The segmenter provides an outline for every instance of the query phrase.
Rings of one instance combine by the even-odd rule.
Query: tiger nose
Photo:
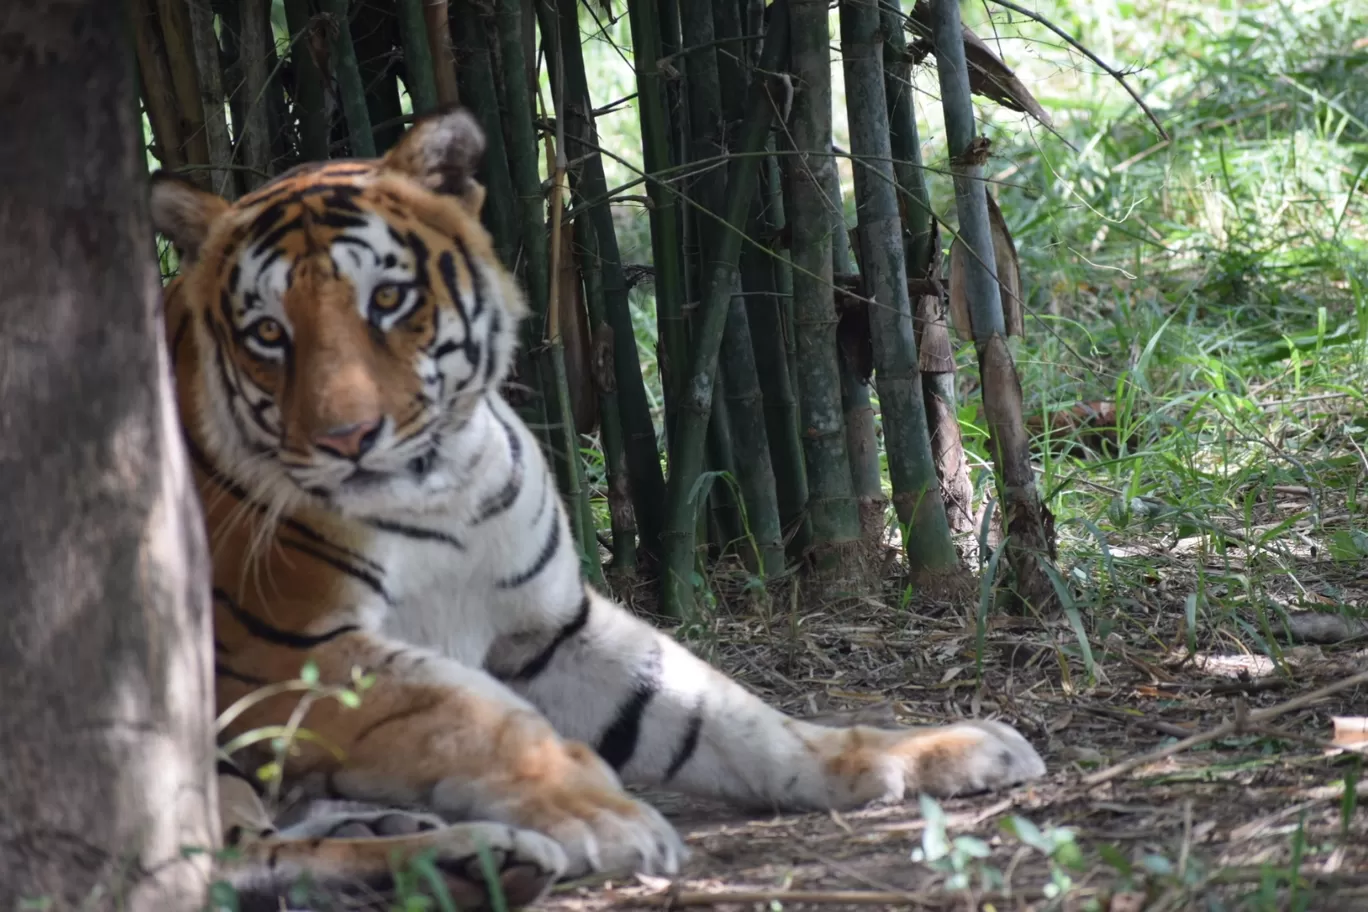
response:
[[[378,438],[383,419],[378,417],[348,425],[336,427],[317,434],[313,438],[313,443],[318,448],[349,459],[358,459],[371,449]]]

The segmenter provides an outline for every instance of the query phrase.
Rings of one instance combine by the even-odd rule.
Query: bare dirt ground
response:
[[[1247,645],[1258,638],[1259,620],[1205,627],[1189,652],[1181,569],[1193,561],[1148,554],[1144,571],[1157,576],[1114,600],[1116,623],[1094,648],[1095,678],[1090,681],[1069,621],[994,618],[986,632],[981,685],[976,674],[976,630],[961,606],[896,609],[867,598],[824,607],[820,615],[776,628],[759,619],[724,619],[691,645],[775,703],[798,715],[847,710],[910,725],[934,724],[966,716],[996,716],[1017,725],[1040,750],[1051,772],[1046,779],[1011,791],[942,801],[947,837],[979,836],[988,856],[974,858],[972,844],[934,867],[911,859],[928,826],[916,802],[839,814],[747,816],[723,805],[650,794],[684,833],[694,855],[681,876],[561,884],[543,907],[559,912],[699,906],[725,910],[1014,909],[1147,909],[1368,909],[1368,814],[1354,804],[1360,755],[1333,748],[1334,717],[1368,716],[1368,682],[1265,719],[1264,711],[1368,670],[1368,642],[1271,647],[1279,662]],[[1331,586],[1340,604],[1368,605],[1368,572],[1364,568],[1327,563],[1299,566],[1300,587],[1293,601],[1307,602],[1306,578]],[[1002,827],[1017,814],[1048,834],[1069,827],[1074,848],[1049,857]],[[1120,771],[1112,767],[1226,723],[1230,731],[1202,744]],[[950,860],[960,861],[969,888],[947,887]]]

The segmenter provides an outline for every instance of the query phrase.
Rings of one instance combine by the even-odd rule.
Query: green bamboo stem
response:
[[[650,215],[661,373],[666,399],[667,427],[672,427],[675,405],[683,394],[681,387],[689,365],[689,332],[682,294],[685,284],[679,213],[674,189],[651,180],[646,192],[651,202]],[[628,5],[638,91],[644,171],[648,176],[666,172],[671,168],[671,124],[666,103],[666,94],[658,64],[663,54],[658,4],[643,0]],[[668,435],[673,452],[673,436]]]
[[[488,191],[482,217],[492,236],[501,260],[511,268],[516,262],[519,231],[518,214],[505,144],[500,99],[494,76],[494,64],[486,27],[481,17],[470,3],[454,3],[450,10],[451,29],[459,50],[457,57],[460,64],[459,78],[463,99],[483,128],[486,138],[486,152],[481,164],[481,178]]]
[[[911,81],[911,62],[908,55],[901,12],[893,0],[881,0],[884,45],[885,87],[895,174],[902,203],[909,277],[932,280],[937,257],[933,245],[936,235],[925,171],[922,164]],[[923,392],[936,471],[947,512],[947,521],[953,532],[967,532],[973,528],[972,491],[958,421],[956,381],[953,357],[934,357],[937,351],[950,355],[944,327],[934,327],[936,344],[929,350],[924,347],[926,323],[916,322],[916,337],[922,363]]]
[[[838,185],[832,150],[832,103],[828,9],[825,0],[790,0],[792,24],[791,67],[794,81],[804,89],[795,95],[789,121],[795,154],[786,157],[787,185],[785,211],[790,227],[792,325],[795,354],[791,363],[798,396],[808,489],[807,508],[815,569],[820,577],[845,577],[861,539],[858,510],[852,484],[841,401],[836,336],[837,317],[832,286],[832,242],[833,206],[831,188]]]
[[[352,21],[350,30],[366,95],[366,104],[372,126],[372,134],[377,153],[383,154],[395,144],[404,132],[403,115],[398,75],[393,50],[398,41],[398,30],[392,4],[362,3],[352,2]]]
[[[740,506],[731,483],[715,480],[703,487],[708,493],[710,523],[697,524],[714,532],[710,537],[713,557],[720,557],[728,548],[733,548],[741,542],[745,534],[741,518]],[[707,453],[709,470],[725,474],[734,483],[738,477],[737,461],[735,457],[730,417],[728,412],[725,379],[719,376],[716,380],[712,410],[708,426]]]
[[[300,154],[303,161],[323,161],[329,159],[329,139],[330,129],[325,113],[325,101],[323,79],[311,51],[311,34],[315,24],[309,9],[308,0],[285,0],[284,5],[288,28],[292,39],[291,56],[295,77],[294,114],[299,126]],[[200,4],[191,1],[192,9]]]
[[[799,422],[799,412],[787,355],[788,328],[785,313],[786,300],[779,295],[777,270],[788,267],[779,254],[747,244],[741,254],[741,268],[753,354],[763,396],[765,423],[774,473],[780,523],[788,538],[790,556],[799,557],[808,546],[810,535],[807,520],[808,489]],[[748,235],[764,243],[777,237],[784,215],[775,159],[769,156],[761,161],[762,182],[747,225]]]
[[[745,506],[751,537],[757,542],[758,556],[743,552],[746,559],[758,562],[752,569],[765,576],[779,573],[783,566],[782,534],[761,391],[753,352],[745,302],[738,283],[729,308],[720,351],[727,417],[725,421],[712,420],[714,448],[726,441],[726,457]],[[681,11],[684,44],[691,50],[685,60],[691,160],[706,161],[723,152],[720,133],[725,119],[728,125],[737,124],[744,115],[744,100],[737,92],[723,93],[721,73],[723,61],[733,86],[744,76],[735,53],[729,56],[717,51],[713,0],[687,0]],[[691,247],[696,287],[705,288],[703,277],[716,239],[714,216],[689,208],[686,221],[694,224],[693,236],[701,241]],[[721,212],[726,188],[726,172],[711,168],[693,183],[693,196],[712,213]],[[716,4],[724,26],[734,34],[739,27],[737,4],[723,1]],[[718,499],[731,492],[716,489]],[[714,459],[716,470],[724,467]]]
[[[596,201],[587,212],[593,227],[602,275],[605,316],[612,329],[612,372],[620,410],[632,502],[640,537],[639,547],[646,555],[659,555],[666,491],[659,446],[642,375],[631,314],[629,295],[608,196],[608,189],[597,139],[579,35],[578,0],[556,0],[559,25],[548,33],[558,35],[565,94],[564,115],[567,121],[567,157],[579,165],[572,175],[581,198]]]
[[[864,538],[870,545],[879,542],[883,534],[885,501],[875,415],[868,383],[857,368],[854,360],[843,351],[838,351],[842,408],[853,491],[859,506],[860,527]],[[851,254],[849,233],[846,225],[840,185],[833,169],[826,191],[833,204],[831,215],[832,233],[832,267],[835,274],[846,275],[854,272]]]
[[[843,0],[840,9],[841,31],[861,246],[865,289],[875,303],[870,306],[870,328],[895,512],[905,529],[904,547],[912,572],[943,573],[960,565],[948,526],[934,466],[914,337],[901,223],[893,173],[883,67],[879,8],[862,0]]]
[[[525,382],[539,392],[531,405],[534,417],[539,409],[545,425],[544,441],[556,467],[561,490],[589,576],[599,576],[596,536],[584,502],[582,467],[559,334],[552,331],[550,340],[544,337],[551,315],[550,257],[546,227],[546,211],[538,165],[538,140],[534,124],[532,91],[527,79],[521,0],[499,0],[494,12],[503,72],[504,104],[509,130],[508,158],[518,205],[524,286],[532,316],[523,323]]]
[[[595,386],[598,391],[600,406],[600,438],[604,458],[613,555],[611,569],[615,575],[629,575],[635,572],[637,563],[636,542],[636,522],[633,508],[616,379],[610,369],[598,371],[603,359],[596,358]],[[611,358],[613,333],[608,320],[606,296],[602,278],[603,268],[596,231],[589,216],[575,220],[574,226],[591,336],[596,341],[595,352],[606,348]]]
[[[688,122],[688,159],[693,162],[712,160],[722,153],[723,114],[714,33],[712,0],[684,0],[682,41],[692,50],[675,65],[683,69],[688,116],[678,119]],[[684,300],[694,303],[701,298],[706,272],[711,238],[725,190],[726,175],[724,170],[713,167],[684,182],[684,194],[696,205],[684,207],[682,228],[686,284]],[[695,329],[699,315],[695,308],[690,315],[691,330]]]
[[[911,65],[903,27],[903,18],[894,0],[881,0],[884,47],[884,79],[894,173],[905,216],[909,277],[932,278],[928,273],[932,262],[931,242],[934,222],[925,172],[922,162],[911,81]]]
[[[694,486],[701,473],[720,347],[734,288],[739,284],[739,260],[746,217],[758,184],[757,154],[763,150],[773,116],[772,88],[767,78],[758,74],[749,87],[746,120],[737,144],[742,157],[732,162],[728,172],[726,212],[709,273],[689,381],[679,404],[676,433],[671,440],[672,461],[668,484],[666,522],[663,537],[665,573],[663,607],[673,617],[690,616],[692,605],[691,572],[694,558],[696,503]],[[776,0],[759,70],[764,74],[776,73],[788,50],[788,21],[785,0]]]
[[[746,508],[747,530],[755,543],[759,566],[751,568],[765,577],[777,576],[784,568],[785,554],[763,398],[755,363],[744,294],[731,295],[719,355],[735,464],[735,476]],[[735,288],[740,291],[739,272]],[[746,560],[754,556],[745,553]]]
[[[1058,608],[1058,596],[1044,568],[1055,554],[1052,533],[1047,530],[1048,511],[1040,499],[1030,459],[1030,443],[1024,425],[1020,383],[1005,337],[1005,328],[980,157],[974,154],[975,124],[957,0],[932,0],[932,28],[959,222],[959,236],[967,246],[965,292],[981,376],[985,417],[988,425],[1002,514],[1008,531],[1007,559],[1015,579],[1014,596],[1042,613]]]
[[[375,158],[376,150],[366,98],[366,93],[349,27],[348,0],[323,0],[323,7],[333,18],[336,28],[332,30],[330,45],[335,77],[347,126],[349,150],[353,158]]]
[[[405,82],[411,100],[413,113],[419,115],[430,113],[437,108],[437,92],[433,58],[423,10],[423,0],[397,0],[397,14],[402,45],[404,53]]]

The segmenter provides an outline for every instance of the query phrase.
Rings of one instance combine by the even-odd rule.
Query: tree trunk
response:
[[[98,0],[0,5],[0,122],[25,126],[0,132],[0,394],[0,605],[0,686],[5,696],[0,718],[5,773],[0,778],[0,880],[7,905],[46,898],[54,909],[190,910],[203,906],[209,854],[184,855],[181,847],[213,848],[216,838],[207,556],[200,517],[179,435],[157,305],[160,290],[146,206],[141,122],[123,5]]]
[[[1024,424],[1020,383],[1007,343],[985,188],[981,172],[987,149],[976,136],[958,0],[936,0],[933,6],[933,33],[959,221],[959,232],[968,247],[966,293],[972,330],[979,361],[985,412],[1005,528],[1009,536],[1007,559],[1015,579],[1015,597],[1044,613],[1058,607],[1058,598],[1044,567],[1054,556],[1053,516],[1040,500],[1031,465],[1029,439]]]

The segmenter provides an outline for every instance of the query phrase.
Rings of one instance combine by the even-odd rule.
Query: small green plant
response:
[[[1075,831],[1070,828],[1049,826],[1042,830],[1029,820],[1019,815],[1014,815],[1000,823],[1003,831],[1015,837],[1026,845],[1039,851],[1047,857],[1052,881],[1044,886],[1044,894],[1051,899],[1066,894],[1074,884],[1073,876],[1085,869],[1082,852],[1075,839]]]
[[[911,859],[947,875],[946,888],[953,890],[966,890],[970,888],[972,874],[977,874],[979,887],[983,891],[1002,888],[1004,880],[1001,872],[984,861],[991,856],[991,849],[984,840],[968,835],[949,837],[945,813],[936,800],[923,793],[919,798],[921,812],[925,823],[921,846],[912,851]]]

